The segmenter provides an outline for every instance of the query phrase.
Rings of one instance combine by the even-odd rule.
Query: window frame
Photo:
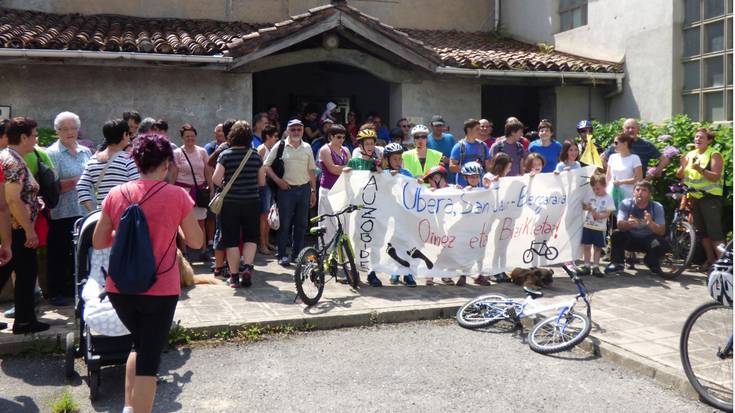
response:
[[[559,33],[564,32],[588,25],[588,0],[581,0],[581,3],[570,6],[562,7],[561,2],[558,3],[559,29]],[[573,18],[572,21],[572,27],[564,29],[561,25],[562,19],[562,15],[569,13],[572,17],[574,12],[577,8],[581,10],[582,18],[582,23],[578,26],[573,26]]]
[[[699,30],[699,46],[698,53],[688,56],[684,56],[684,50],[682,45],[681,61],[682,75],[681,91],[682,95],[682,112],[684,108],[683,97],[690,95],[698,95],[698,116],[696,120],[705,120],[715,122],[732,122],[733,102],[727,99],[728,93],[733,91],[732,77],[730,73],[730,83],[728,83],[728,59],[732,59],[733,53],[733,44],[728,45],[728,34],[733,28],[733,11],[729,0],[722,0],[724,14],[704,19],[705,11],[705,0],[698,0],[700,8],[699,19],[682,25],[682,37],[687,30]],[[705,95],[713,92],[721,92],[723,97],[724,119],[705,119]],[[723,35],[723,49],[712,52],[704,52],[708,40],[706,34],[706,26],[709,24],[722,22],[724,30]],[[705,86],[706,76],[706,59],[722,57],[723,86]],[[699,88],[685,89],[684,65],[692,62],[697,62],[699,73]]]

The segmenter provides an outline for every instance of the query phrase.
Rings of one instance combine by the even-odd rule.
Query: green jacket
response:
[[[414,149],[403,153],[403,167],[409,171],[414,177],[423,177],[432,167],[440,165],[442,156],[442,152],[427,148],[426,153],[426,159],[423,168],[419,159],[417,149]]]

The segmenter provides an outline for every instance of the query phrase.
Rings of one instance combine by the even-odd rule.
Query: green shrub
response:
[[[43,147],[47,147],[54,143],[58,138],[54,129],[52,128],[38,128],[38,144]]]
[[[694,122],[685,115],[676,115],[671,120],[661,123],[639,121],[641,126],[640,137],[650,141],[661,151],[668,145],[677,147],[682,155],[693,149],[692,146],[695,130],[701,127],[711,128],[716,136],[713,146],[722,153],[724,161],[723,173],[724,177],[724,196],[723,215],[726,225],[726,230],[732,227],[733,189],[733,166],[732,161],[733,139],[733,129],[731,125],[727,124],[714,125],[708,122]],[[674,202],[665,195],[672,180],[678,181],[675,175],[679,165],[679,157],[674,157],[662,175],[652,181],[655,188],[654,198],[663,204],[668,212],[674,209]],[[622,132],[624,119],[622,118],[615,121],[602,124],[593,120],[594,132],[594,140],[604,149],[611,145],[615,135]],[[671,135],[671,140],[663,143],[657,139],[663,135]],[[644,175],[647,168],[652,165],[646,165],[644,169]],[[656,160],[650,162],[655,165]]]
[[[81,410],[79,404],[75,401],[69,392],[66,389],[61,395],[59,399],[55,401],[51,404],[51,413],[77,413]]]

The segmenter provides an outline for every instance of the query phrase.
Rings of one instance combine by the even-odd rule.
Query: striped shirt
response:
[[[78,182],[76,187],[79,197],[79,203],[81,204],[88,201],[92,202],[95,206],[99,206],[112,188],[118,185],[134,180],[139,179],[139,174],[138,169],[133,160],[128,153],[114,154],[111,160],[105,161],[98,160],[96,153],[88,162]],[[108,162],[112,162],[106,170],[98,189],[95,198],[95,192],[98,180]]]
[[[261,158],[254,149],[250,157],[230,189],[225,198],[225,202],[250,201],[259,201],[258,175],[259,171],[263,164]],[[223,187],[230,179],[238,167],[240,163],[250,148],[238,147],[227,149],[220,154],[217,162],[225,168],[224,182]]]

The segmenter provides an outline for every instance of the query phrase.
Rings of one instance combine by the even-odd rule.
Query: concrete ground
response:
[[[276,264],[275,259],[258,256],[253,288],[247,289],[232,289],[220,282],[216,285],[200,285],[183,292],[174,318],[187,328],[214,330],[251,323],[309,325],[321,329],[372,324],[376,322],[393,322],[452,317],[459,305],[480,294],[498,293],[513,297],[523,297],[521,288],[511,284],[499,284],[488,287],[475,286],[470,281],[466,287],[446,286],[439,282],[433,287],[425,286],[421,278],[417,288],[389,285],[387,276],[382,276],[385,286],[381,288],[362,287],[358,291],[329,281],[319,305],[308,308],[297,300],[292,276],[293,268],[286,270]],[[674,280],[665,280],[641,270],[602,278],[587,277],[584,282],[592,293],[592,309],[593,329],[590,336],[581,347],[649,376],[690,395],[692,391],[683,374],[679,357],[679,339],[683,323],[694,308],[709,299],[705,274],[685,273]],[[74,329],[71,309],[43,306],[41,320],[55,324],[51,331],[39,337],[55,339]],[[575,295],[575,286],[558,268],[553,287],[546,290],[545,303]],[[38,342],[31,337],[14,336],[7,330],[0,332],[0,351],[17,350],[19,345]],[[199,266],[197,272],[208,272],[208,268]]]

